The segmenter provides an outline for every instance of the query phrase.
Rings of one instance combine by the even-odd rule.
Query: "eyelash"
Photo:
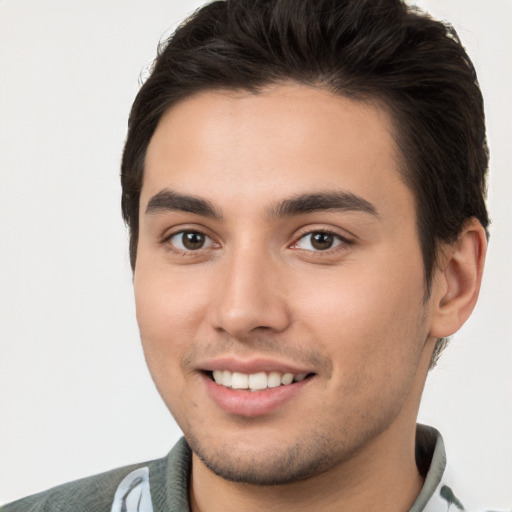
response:
[[[304,232],[298,236],[292,244],[288,246],[290,249],[307,251],[308,253],[317,257],[324,255],[332,255],[347,249],[352,245],[352,241],[329,229],[317,229]],[[202,252],[202,250],[214,248],[220,246],[210,236],[203,231],[198,229],[181,229],[181,230],[173,232],[165,237],[162,241],[162,245],[169,247],[173,252],[184,256],[196,256]],[[301,249],[298,245],[300,241],[317,234],[325,235],[333,237],[335,245],[324,250],[320,249]],[[171,242],[174,237],[181,236],[183,241],[183,237],[187,233],[193,235],[199,235],[205,238],[206,243],[208,243],[208,247],[202,246],[196,249],[181,249]]]
[[[195,250],[193,249],[181,249],[171,242],[173,238],[181,235],[182,239],[185,234],[199,235],[205,238],[205,242],[209,245],[217,245],[210,236],[203,231],[196,229],[181,229],[181,230],[173,232],[168,235],[162,240],[162,244],[170,248],[174,252],[186,256],[194,256],[198,254],[202,249],[207,249],[211,247],[200,247]],[[209,239],[209,243],[207,242]]]
[[[296,247],[300,241],[307,238],[308,236],[311,237],[318,234],[330,236],[334,238],[335,245],[324,250],[301,249],[307,251],[316,256],[326,255],[329,254],[331,255],[343,250],[346,250],[352,243],[350,240],[340,234],[328,229],[314,229],[303,233],[295,239],[295,242],[289,247],[293,249],[302,250],[298,247]]]

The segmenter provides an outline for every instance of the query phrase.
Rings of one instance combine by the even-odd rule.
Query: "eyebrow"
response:
[[[281,217],[292,216],[307,213],[330,210],[363,212],[379,218],[380,216],[375,206],[365,199],[352,193],[344,191],[330,191],[320,193],[302,194],[280,202],[275,206],[267,210],[268,217]]]
[[[346,191],[330,191],[318,193],[303,194],[284,200],[269,208],[266,213],[269,218],[279,218],[315,212],[332,210],[345,211],[353,211],[366,213],[376,217],[380,217],[376,208],[373,204],[361,197]],[[181,211],[215,219],[222,220],[222,213],[218,210],[207,200],[194,196],[182,194],[166,189],[151,197],[146,208],[146,214],[154,214],[169,211]]]
[[[208,201],[204,199],[189,195],[180,194],[167,189],[165,189],[152,196],[148,203],[146,209],[146,214],[152,214],[161,213],[169,211],[181,211],[207,217],[218,219],[222,218],[221,213]]]

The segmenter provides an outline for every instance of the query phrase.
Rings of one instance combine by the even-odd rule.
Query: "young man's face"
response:
[[[162,119],[149,145],[140,204],[140,230],[135,277],[137,315],[148,366],[158,389],[196,454],[213,470],[225,478],[254,483],[281,483],[322,473],[366,452],[391,432],[404,432],[413,422],[435,339],[430,334],[430,303],[424,304],[424,269],[418,240],[413,195],[400,179],[398,156],[388,115],[379,108],[306,87],[283,85],[256,94],[213,92],[198,94],[172,107]]]

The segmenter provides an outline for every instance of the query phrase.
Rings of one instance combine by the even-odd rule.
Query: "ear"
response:
[[[487,237],[484,229],[478,220],[473,218],[467,222],[459,237],[454,243],[442,245],[439,256],[439,265],[435,271],[432,292],[432,317],[430,334],[438,338],[443,338],[454,334],[465,322],[469,317],[475,306],[480,289],[487,246]]]

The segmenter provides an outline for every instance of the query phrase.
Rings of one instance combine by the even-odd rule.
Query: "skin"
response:
[[[242,92],[205,92],[180,102],[164,115],[148,147],[140,207],[140,231],[134,281],[138,322],[148,366],[159,392],[194,450],[190,499],[194,511],[265,510],[352,510],[407,511],[423,485],[414,462],[415,423],[421,395],[436,338],[454,333],[470,314],[477,297],[485,252],[485,236],[478,222],[469,222],[457,243],[443,247],[430,298],[424,302],[424,268],[417,234],[414,198],[399,176],[400,160],[389,115],[375,104],[356,102],[321,90],[285,83],[254,94]],[[255,365],[289,365],[309,371],[310,375],[296,394],[265,414],[227,412],[208,394],[204,370],[220,359]],[[282,202],[306,194],[343,193],[363,199],[374,211],[349,207],[277,215]],[[208,201],[218,217],[180,210],[184,205],[148,207],[157,195],[168,191]],[[206,235],[204,246],[187,250],[181,233],[187,231]],[[320,250],[312,244],[311,233],[332,233],[332,247]]]

